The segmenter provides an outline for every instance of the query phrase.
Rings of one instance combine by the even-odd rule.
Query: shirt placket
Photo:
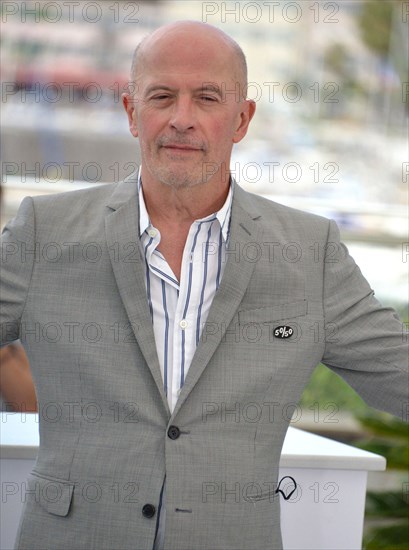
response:
[[[159,310],[161,314],[166,307],[168,315],[168,333],[166,338],[166,324],[164,328],[165,333],[162,337],[167,339],[163,346],[159,346],[158,355],[161,368],[164,390],[167,395],[169,404],[170,405],[172,387],[173,365],[171,359],[173,355],[173,331],[175,306],[179,289],[179,284],[163,255],[156,249],[160,242],[160,233],[151,226],[147,232],[150,238],[150,244],[148,245],[146,258],[151,280],[151,284],[156,286],[155,290],[151,289],[155,294],[155,299],[153,300],[152,307]]]
[[[198,305],[198,287],[201,283],[200,273],[198,270],[198,252],[202,245],[203,222],[194,222],[190,228],[183,254],[180,284],[180,289],[175,314],[174,330],[173,353],[172,403],[173,408],[176,403],[185,380],[195,348],[194,341],[196,327],[195,325],[196,313]]]

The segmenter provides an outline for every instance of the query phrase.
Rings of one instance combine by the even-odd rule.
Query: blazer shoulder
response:
[[[55,193],[31,196],[32,199],[35,206],[41,208],[42,206],[46,207],[50,206],[68,208],[77,204],[85,205],[91,203],[107,200],[120,183],[110,183],[106,184],[90,185],[90,187]]]
[[[112,205],[115,207],[125,203],[135,197],[137,198],[137,183],[135,177],[129,177],[119,182],[93,185],[79,189],[51,194],[32,196],[34,208],[37,213],[43,213],[52,210],[56,212],[61,212],[66,216],[70,211],[83,212],[95,212]]]
[[[242,207],[252,215],[253,219],[260,218],[262,222],[269,222],[285,226],[300,227],[316,227],[327,231],[331,220],[325,217],[284,205],[276,202],[266,197],[249,192],[239,188],[239,199]]]
[[[30,197],[33,207],[35,224],[38,234],[47,238],[51,235],[61,236],[70,232],[82,231],[86,228],[91,229],[99,228],[104,222],[106,214],[122,205],[130,202],[134,197],[137,201],[137,187],[134,181],[129,179],[109,184],[100,184],[75,190],[52,194],[34,196]]]

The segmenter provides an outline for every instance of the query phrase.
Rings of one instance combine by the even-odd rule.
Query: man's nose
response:
[[[195,125],[195,121],[194,106],[192,100],[188,98],[179,97],[174,104],[173,109],[169,123],[171,127],[180,132],[183,132],[189,129],[193,129]]]

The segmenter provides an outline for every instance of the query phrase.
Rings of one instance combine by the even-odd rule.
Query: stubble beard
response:
[[[164,167],[153,167],[152,173],[160,182],[170,187],[177,189],[190,188],[207,183],[211,177],[210,175],[206,176],[201,163],[201,167],[195,167],[191,170],[186,169],[180,170],[172,170],[172,168]]]
[[[168,164],[163,158],[159,158],[160,150],[157,150],[155,158],[150,154],[149,170],[155,179],[167,186],[177,189],[181,189],[190,188],[207,183],[214,174],[213,168],[215,163],[206,161],[207,154],[205,153],[200,161],[196,163],[186,162],[186,166],[183,166],[182,160],[178,159],[175,161],[169,160]],[[177,162],[177,165],[172,167],[172,162]],[[211,164],[212,170],[208,170]],[[192,167],[189,169],[189,164]]]

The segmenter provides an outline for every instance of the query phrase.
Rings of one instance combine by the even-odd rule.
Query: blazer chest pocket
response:
[[[71,482],[41,475],[35,472],[31,472],[28,482],[30,489],[36,500],[48,513],[60,516],[67,516],[70,506],[75,485]]]
[[[293,302],[280,304],[276,304],[272,306],[263,307],[254,309],[244,310],[238,311],[238,322],[242,325],[249,323],[259,323],[284,320],[307,315],[308,309],[308,303],[306,299]]]

